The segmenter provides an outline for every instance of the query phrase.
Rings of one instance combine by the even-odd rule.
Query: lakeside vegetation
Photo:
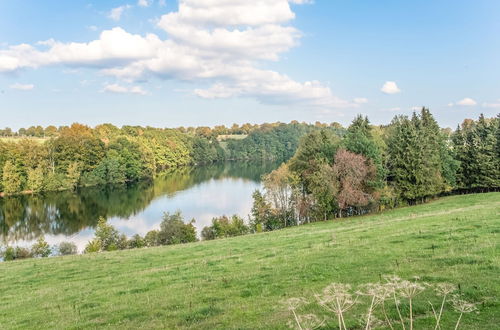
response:
[[[110,124],[99,125],[94,128],[79,124],[57,128],[53,126],[22,129],[15,133],[8,129],[2,130],[5,139],[0,139],[0,193],[12,195],[23,192],[35,193],[48,191],[71,190],[81,187],[109,184],[121,184],[150,179],[163,172],[191,165],[207,164],[229,160],[269,160],[292,157],[301,136],[322,126],[294,122],[289,124],[280,123],[256,125],[246,124],[229,128],[223,126],[190,128],[162,129],[149,127],[129,126],[118,128]],[[217,137],[233,134],[232,138],[219,143]],[[244,139],[235,139],[233,135],[241,135]],[[13,141],[12,135],[30,138],[17,138]]]
[[[418,275],[422,281],[434,285],[445,282],[452,284],[465,300],[476,305],[478,311],[462,316],[460,329],[495,328],[498,323],[498,300],[500,284],[497,276],[500,269],[498,256],[499,192],[445,197],[426,204],[386,211],[381,213],[341,220],[321,222],[255,235],[177,245],[54,258],[23,260],[0,264],[2,300],[0,304],[0,322],[4,328],[23,328],[36,326],[42,328],[93,328],[97,327],[146,328],[266,328],[285,329],[293,317],[286,304],[288,298],[301,297],[309,302],[296,311],[300,315],[314,314],[325,321],[323,329],[338,328],[336,316],[320,307],[315,301],[314,294],[320,294],[330,283],[345,283],[357,288],[360,284],[384,281],[382,275],[396,275],[407,281]],[[429,289],[420,294],[413,304],[414,329],[434,328],[435,320],[429,301],[436,307],[442,300]],[[365,321],[358,316],[365,313],[367,297],[360,297],[360,303],[344,315],[347,328],[364,328]],[[460,314],[446,302],[441,322],[442,329],[454,328]],[[387,301],[388,317],[398,329],[399,317],[393,303]],[[407,300],[401,300],[400,310],[409,329],[409,306]],[[376,308],[374,314],[378,320],[385,320],[381,310]]]

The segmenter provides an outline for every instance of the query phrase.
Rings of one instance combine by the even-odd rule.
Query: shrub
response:
[[[160,245],[159,242],[159,231],[157,230],[152,230],[147,233],[144,238],[144,242],[145,246],[151,247]]]
[[[135,234],[128,242],[128,248],[141,248],[145,246],[146,244],[146,242],[144,238],[137,234]]]
[[[173,214],[169,214],[168,212],[164,213],[163,220],[160,226],[160,230],[158,234],[158,240],[161,245],[167,245],[194,242],[197,240],[196,235],[196,230],[194,226],[193,227],[194,218],[190,223],[186,224],[183,222],[183,218],[179,210]]]
[[[78,253],[77,245],[71,242],[61,242],[58,246],[58,251],[59,255],[63,256],[66,255],[73,255]]]
[[[31,252],[33,257],[42,257],[42,258],[50,256],[51,252],[51,249],[49,245],[45,240],[43,236],[40,236],[36,243],[32,245]]]
[[[237,236],[243,235],[249,233],[249,227],[245,225],[244,220],[236,215],[233,215],[230,220],[226,215],[221,217],[212,219],[212,226],[204,228],[201,234],[204,240],[208,240],[217,238]]]
[[[84,253],[93,253],[100,252],[101,250],[101,243],[98,239],[94,239],[90,241],[89,241],[86,246],[84,250]]]

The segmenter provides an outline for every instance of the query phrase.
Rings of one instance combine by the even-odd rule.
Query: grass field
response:
[[[255,329],[259,328],[284,329],[291,316],[281,302],[290,297],[304,297],[312,301],[312,296],[331,282],[356,284],[379,281],[382,274],[395,274],[407,280],[416,274],[429,283],[450,282],[460,286],[460,290],[468,300],[478,303],[479,313],[464,314],[461,329],[498,329],[500,322],[500,305],[498,301],[500,290],[500,192],[448,197],[423,205],[398,209],[368,216],[319,223],[273,232],[221,240],[166,247],[121,251],[98,254],[0,263],[0,328],[92,328],[101,327],[126,329],[139,328]],[[413,307],[416,318],[416,329],[432,329],[433,319],[427,299],[433,299],[431,294],[423,293]],[[458,315],[445,306],[443,329],[453,328]],[[362,311],[347,312],[348,329],[360,328],[358,318],[353,315]],[[327,316],[315,303],[305,306],[305,312],[314,312],[321,316]],[[338,328],[333,316],[323,328]],[[398,315],[391,311],[390,317],[396,320]]]

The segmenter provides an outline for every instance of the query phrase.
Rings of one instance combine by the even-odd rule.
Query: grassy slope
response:
[[[128,328],[236,328],[240,329],[271,328],[284,328],[290,316],[279,302],[288,297],[301,296],[308,298],[331,282],[358,283],[378,281],[380,274],[397,274],[407,279],[417,274],[430,283],[446,281],[458,284],[468,299],[482,302],[479,314],[464,315],[462,329],[494,329],[500,322],[498,297],[500,292],[499,271],[500,193],[446,197],[425,205],[394,210],[379,214],[333,222],[329,221],[264,234],[185,245],[36,260],[26,260],[0,264],[0,328],[93,328],[97,326]],[[429,328],[432,320],[424,294],[414,308],[418,314],[417,328]],[[447,329],[454,322],[457,314],[448,311],[443,318]],[[348,328],[356,327],[356,321],[351,315],[348,320]],[[312,303],[308,311],[322,311]],[[335,328],[336,324],[333,320],[326,327]]]

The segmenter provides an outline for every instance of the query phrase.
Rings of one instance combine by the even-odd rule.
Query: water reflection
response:
[[[143,235],[148,231],[158,227],[163,212],[181,210],[187,221],[195,217],[198,230],[209,223],[212,217],[224,214],[237,214],[246,217],[251,207],[251,193],[260,186],[260,177],[276,168],[280,163],[230,162],[228,163],[192,168],[185,168],[164,174],[155,180],[128,185],[81,189],[76,192],[57,192],[34,196],[21,196],[0,198],[0,238],[2,243],[25,245],[29,244],[39,236],[44,234],[49,243],[56,244],[65,240],[72,240],[81,248],[93,235],[93,228],[100,216],[107,218],[119,230],[130,236],[136,233]]]

